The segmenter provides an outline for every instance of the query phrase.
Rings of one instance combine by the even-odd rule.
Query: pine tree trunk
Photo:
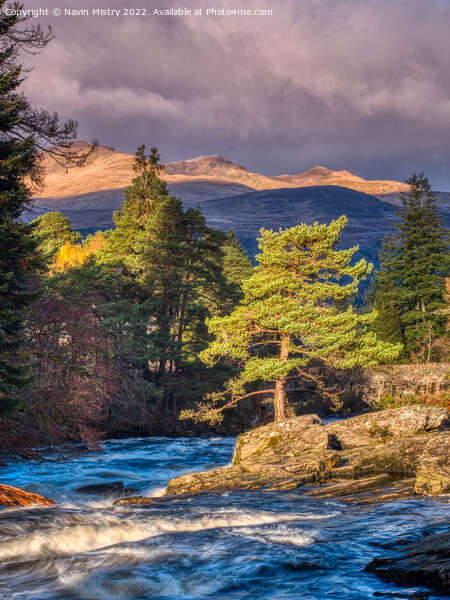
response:
[[[285,411],[285,389],[287,377],[281,377],[275,380],[274,408],[275,415],[275,422],[283,420],[286,418]],[[288,361],[289,349],[290,336],[283,336],[281,340],[280,357],[280,361]]]
[[[430,325],[429,331],[428,348],[428,352],[427,363],[430,363],[431,353],[431,327]]]
[[[285,413],[285,390],[286,378],[284,377],[282,378],[278,378],[275,383],[274,406],[274,411],[275,413],[274,418],[275,422],[284,420],[286,418]]]
[[[159,359],[159,367],[158,369],[157,380],[159,384],[164,379],[166,371],[166,359],[165,357]]]
[[[175,371],[177,374],[181,366],[181,361],[183,342],[184,321],[185,319],[187,303],[188,298],[186,292],[182,297],[178,324],[177,331],[177,340],[178,346],[177,353],[175,359]]]

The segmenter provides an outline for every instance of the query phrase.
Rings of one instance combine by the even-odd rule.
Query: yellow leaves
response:
[[[79,245],[73,245],[67,242],[59,251],[52,266],[52,271],[63,272],[70,268],[79,267],[83,265],[88,259],[90,255]]]
[[[93,236],[89,236],[90,238],[88,242],[84,245],[67,243],[62,246],[57,255],[51,268],[51,272],[64,272],[71,268],[75,268],[80,267],[89,260],[90,257],[98,254],[106,245],[106,239],[103,232],[99,231]]]

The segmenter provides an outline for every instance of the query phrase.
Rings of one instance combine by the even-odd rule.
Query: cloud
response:
[[[35,103],[78,119],[83,137],[94,137],[129,152],[142,142],[159,144],[168,160],[208,153],[230,154],[229,147],[237,148],[232,158],[252,168],[270,173],[302,170],[318,163],[334,168],[352,169],[367,177],[407,177],[416,166],[429,171],[438,181],[450,186],[446,171],[450,146],[450,73],[447,66],[450,55],[450,2],[440,0],[312,0],[260,0],[251,7],[272,9],[273,17],[59,17],[51,20],[57,38],[36,60],[36,68],[25,85],[27,92]],[[211,0],[185,0],[178,4],[192,9],[216,5]],[[65,0],[65,7],[82,8],[92,6],[91,0]],[[97,7],[124,8],[124,2],[117,0],[98,0]],[[243,8],[240,0],[222,0],[219,8]],[[147,9],[164,8],[157,0],[146,0]]]

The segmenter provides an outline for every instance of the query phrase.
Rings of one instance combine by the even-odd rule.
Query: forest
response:
[[[23,17],[1,15],[0,164],[0,444],[3,454],[33,456],[34,449],[77,442],[94,447],[104,436],[198,433],[216,431],[235,434],[253,422],[285,419],[299,408],[289,402],[287,390],[307,385],[338,409],[342,399],[309,369],[313,365],[345,370],[398,362],[446,362],[449,357],[448,233],[437,211],[429,180],[422,174],[414,174],[397,212],[396,233],[384,240],[377,273],[366,260],[357,258],[357,248],[339,248],[340,233],[347,223],[345,215],[329,224],[298,225],[283,231],[260,231],[259,253],[253,264],[232,231],[223,232],[209,228],[200,209],[184,209],[181,201],[170,194],[162,177],[164,168],[157,148],[137,147],[133,182],[125,191],[121,209],[114,213],[114,229],[82,237],[62,214],[50,211],[28,224],[25,218],[43,178],[41,159],[45,152],[69,168],[82,168],[90,153],[72,149],[78,125],[32,106],[20,88],[24,76],[19,58],[22,51],[39,52],[53,36],[36,25],[23,30]],[[354,302],[360,282],[370,278],[371,284],[363,305]]]
[[[161,175],[163,168],[156,148],[139,147],[136,153],[134,181],[125,191],[121,210],[114,214],[115,228],[81,238],[61,213],[48,212],[27,226],[20,224],[20,239],[28,251],[22,274],[14,281],[10,255],[2,251],[3,299],[10,298],[10,311],[2,310],[3,333],[14,309],[16,330],[2,340],[2,417],[0,428],[3,449],[22,456],[41,446],[60,446],[74,441],[94,446],[102,436],[165,434],[215,431],[236,432],[258,414],[265,420],[295,414],[296,407],[286,401],[286,385],[293,380],[298,387],[313,380],[317,393],[340,407],[340,398],[307,369],[310,364],[346,369],[386,363],[447,360],[447,319],[445,231],[435,209],[428,182],[422,175],[411,178],[411,193],[405,195],[397,236],[384,242],[380,269],[375,275],[363,309],[354,304],[359,281],[371,276],[372,265],[363,260],[353,260],[356,249],[336,249],[340,232],[347,222],[344,216],[329,225],[300,225],[281,232],[262,231],[257,266],[253,265],[233,233],[209,229],[200,210],[184,210],[181,201],[169,195]],[[399,274],[408,273],[409,288]]]

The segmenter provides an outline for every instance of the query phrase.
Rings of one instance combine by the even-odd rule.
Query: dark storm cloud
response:
[[[368,178],[404,178],[414,170],[427,170],[437,187],[450,187],[449,161],[450,139],[450,35],[450,2],[440,0],[279,0],[253,0],[244,7],[273,9],[273,17],[60,17],[50,19],[57,37],[36,62],[36,67],[25,86],[34,103],[79,119],[81,137],[94,137],[129,152],[142,142],[159,145],[166,161],[211,153],[222,153],[254,170],[268,173],[299,172],[316,164],[355,171]],[[41,6],[66,8],[131,7],[129,0],[51,0],[35,0],[24,3],[26,8]],[[243,8],[242,0],[155,1],[147,0],[138,3],[152,12],[154,8],[188,7]]]

